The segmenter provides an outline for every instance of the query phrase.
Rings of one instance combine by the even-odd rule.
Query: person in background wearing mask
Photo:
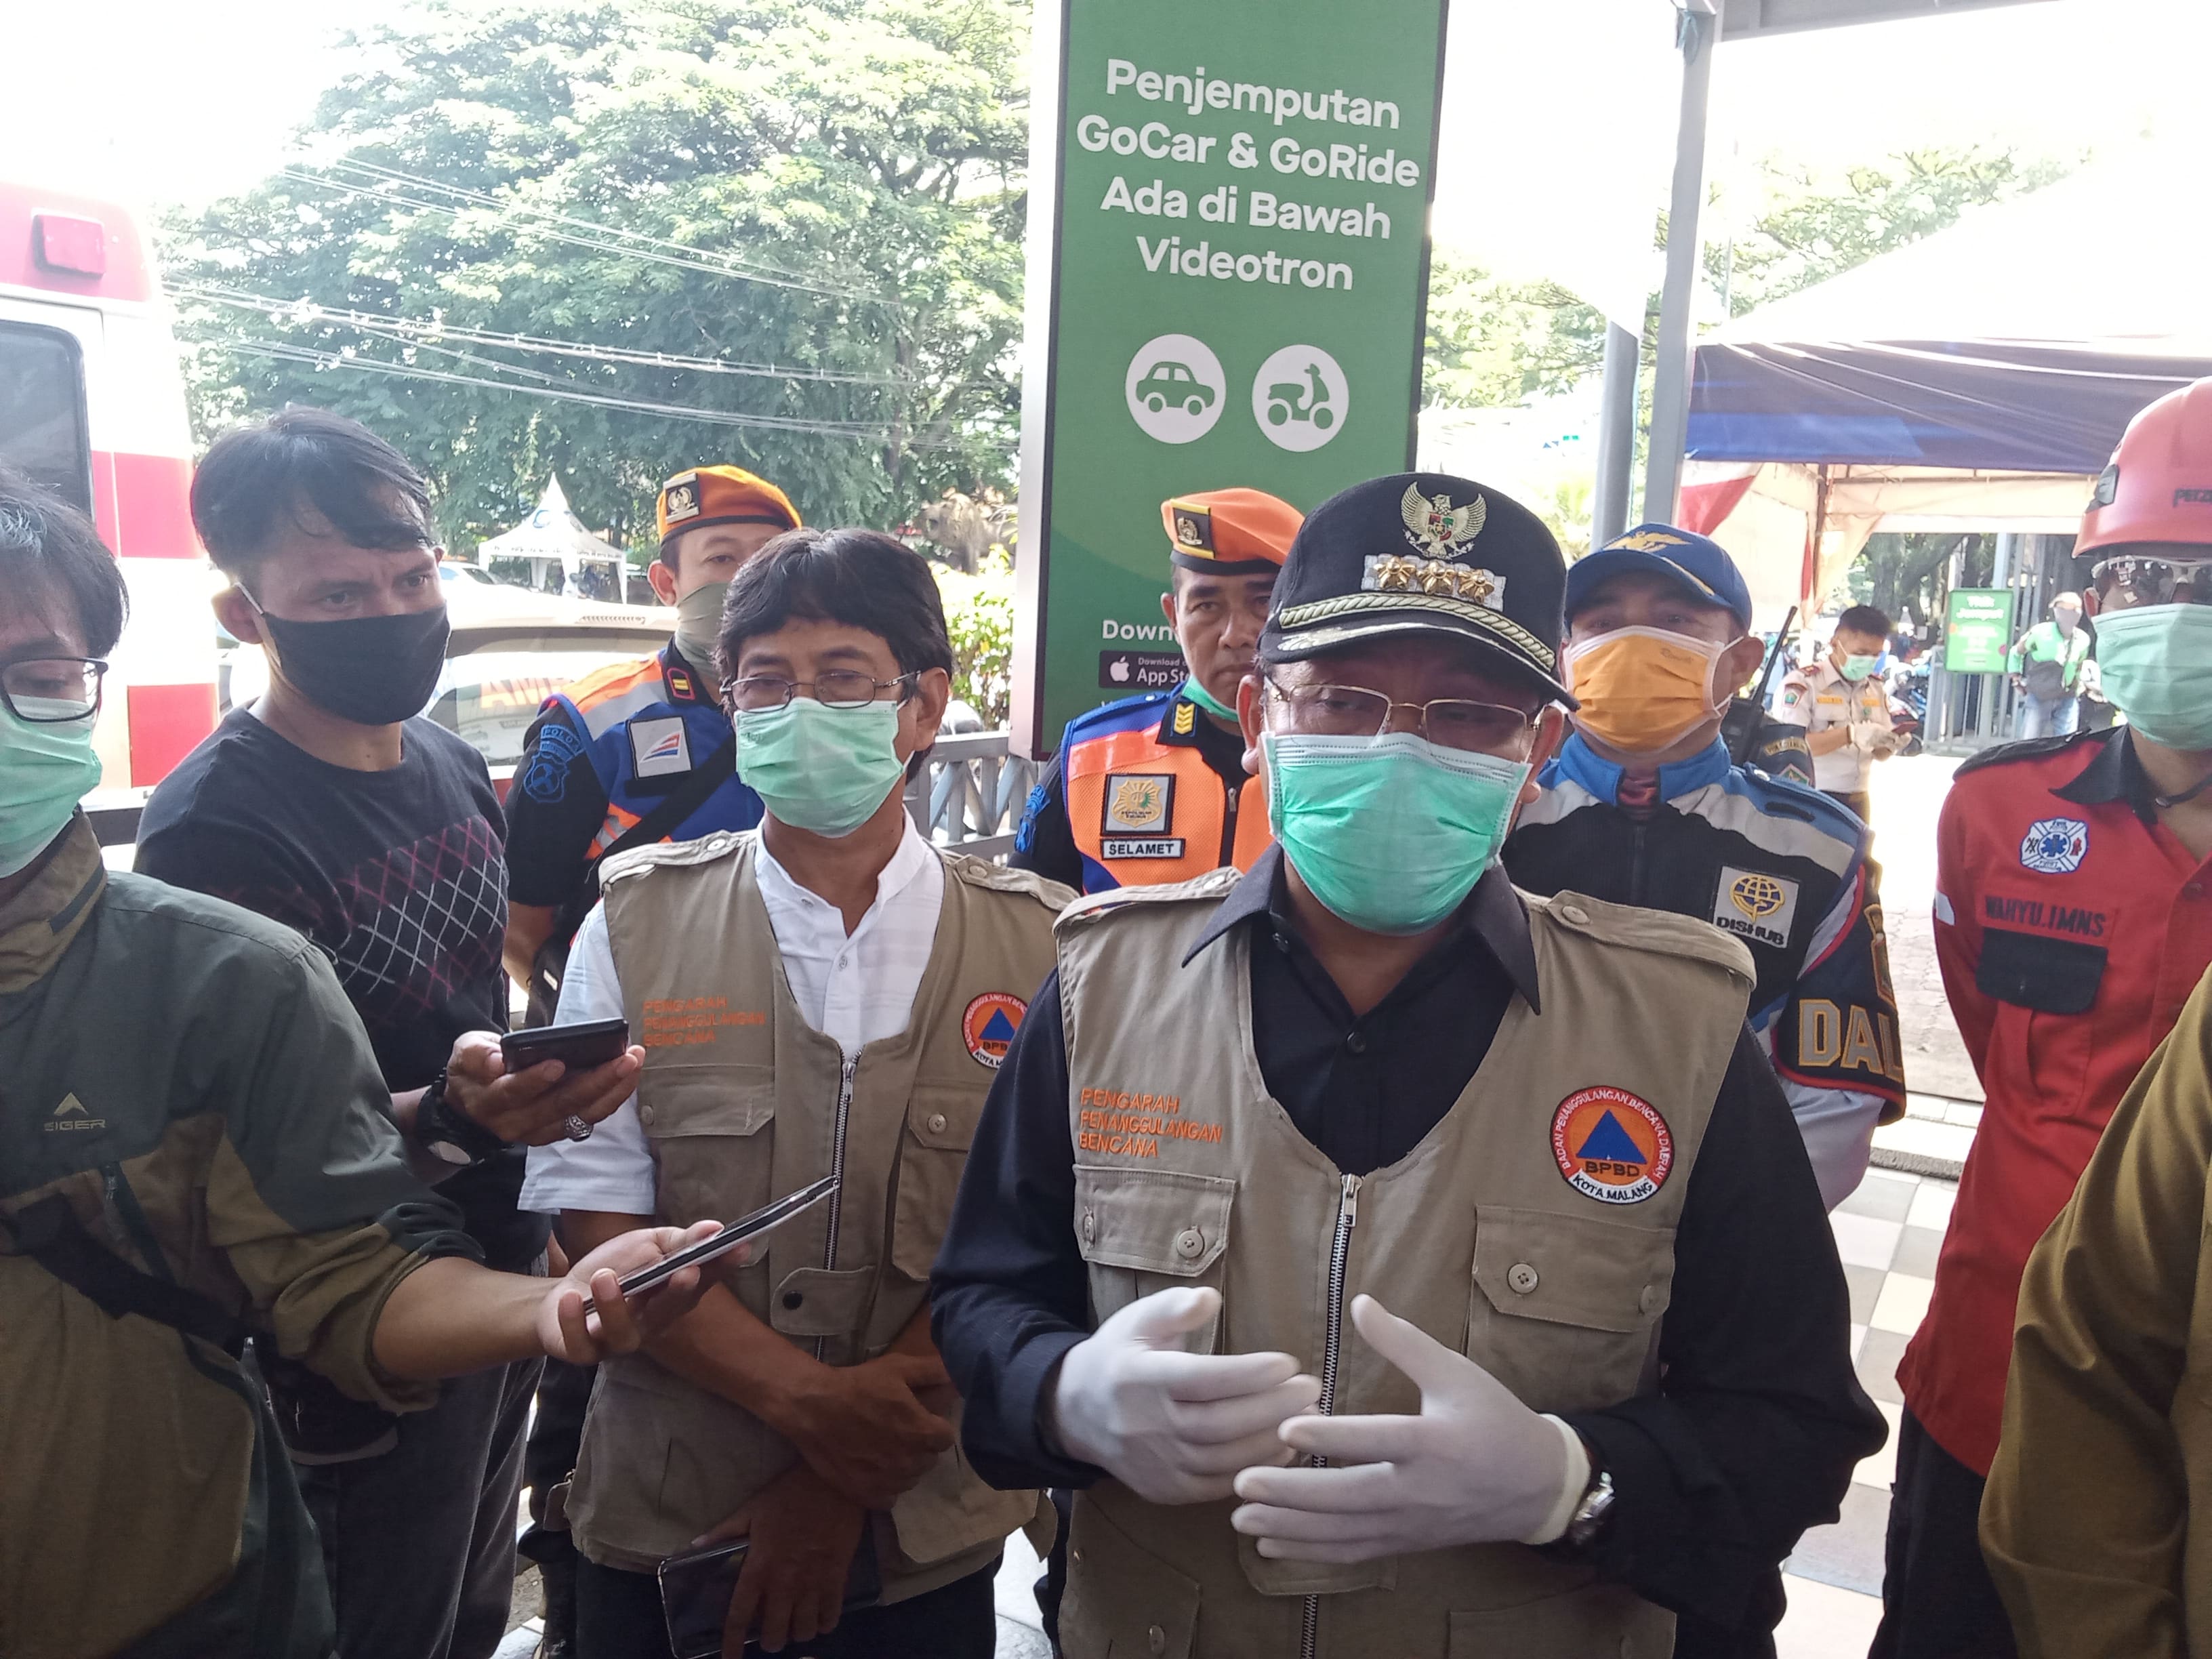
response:
[[[2128,725],[1988,749],[1961,764],[1939,818],[1936,944],[1950,1006],[1987,1097],[1941,1252],[1929,1310],[1898,1369],[1904,1406],[1877,1659],[2012,1653],[2012,1637],[1977,1541],[1977,1516],[1998,1443],[2024,1263],[2071,1194],[2121,1097],[2168,1031],[2212,959],[2212,379],[2155,401],[2130,423],[2083,520],[2076,553],[2096,556],[2085,610],[2094,617],[2103,688]],[[2043,1653],[2159,1652],[2161,1644],[2089,1641],[2128,1594],[2115,1579],[2162,1570],[2179,1543],[2177,1520],[2150,1505],[2123,1515],[2118,1483],[2094,1502],[2078,1483],[2069,1514],[2014,1517],[2011,1557],[2037,1577],[2039,1608],[2057,1595],[2084,1596],[2078,1640],[2036,1639]],[[2087,1481],[2134,1465],[2118,1453],[2128,1430],[2111,1423],[2041,1450],[2056,1461],[2081,1457]],[[2075,1308],[2030,1342],[2057,1341],[2124,1317],[2138,1303],[2117,1292],[2102,1308]],[[2044,1364],[2065,1364],[2080,1412],[2119,1384],[2038,1351]],[[2097,1228],[2130,1224],[2120,1213],[2099,1218]],[[2046,1280],[2036,1317],[2051,1319]]]
[[[738,770],[767,809],[758,832],[634,850],[607,867],[604,898],[580,931],[558,1012],[562,1022],[626,1016],[647,1045],[636,1095],[591,1142],[537,1150],[525,1202],[554,1212],[573,1253],[631,1229],[633,1216],[737,1216],[829,1173],[842,1176],[840,1194],[772,1235],[759,1264],[718,1282],[693,1314],[599,1380],[568,1507],[578,1550],[578,1650],[583,1659],[667,1655],[655,1568],[704,1534],[750,1540],[730,1613],[724,1650],[734,1656],[751,1632],[769,1651],[927,1659],[988,1659],[996,1644],[992,1580],[1006,1534],[1038,1520],[1039,1495],[988,1491],[953,1451],[953,1400],[928,1331],[927,1277],[987,1088],[1051,964],[1050,927],[1067,889],[932,847],[907,814],[902,784],[925,761],[950,694],[951,648],[933,575],[923,557],[881,534],[797,530],[772,542],[730,585],[720,644],[724,699],[736,722]],[[840,1613],[853,1574],[880,1580],[883,1606]]]
[[[1083,891],[1181,880],[1224,864],[1247,870],[1268,842],[1265,804],[1261,785],[1245,772],[1233,704],[1237,687],[1249,671],[1279,569],[1301,520],[1295,507],[1258,489],[1229,489],[1169,500],[1161,507],[1171,548],[1171,587],[1160,604],[1182,653],[1187,676],[1176,692],[1146,691],[1096,708],[1069,721],[1051,769],[1030,795],[1010,863]]]
[[[1503,854],[1507,872],[1522,889],[1549,895],[1568,888],[1614,902],[1689,915],[1735,935],[1750,950],[1757,976],[1748,1013],[1788,1095],[1826,1203],[1832,1209],[1863,1178],[1875,1124],[1903,1115],[1905,1083],[1880,907],[1870,884],[1864,825],[1813,791],[1732,763],[1719,731],[1732,694],[1759,665],[1747,589],[1731,558],[1711,539],[1667,525],[1643,525],[1572,565],[1566,578],[1564,678],[1578,700],[1572,733],[1538,777],[1544,792],[1521,816]]]
[[[420,715],[440,676],[448,629],[423,481],[398,453],[355,422],[295,407],[220,439],[198,466],[191,496],[195,529],[230,585],[215,601],[222,626],[269,656],[269,691],[255,706],[237,708],[156,787],[143,811],[135,861],[138,872],[234,902],[299,930],[326,955],[367,1030],[419,1175],[441,1183],[490,1266],[511,1273],[543,1272],[545,1224],[517,1210],[525,1143],[588,1133],[634,1086],[640,1052],[570,1078],[552,1063],[506,1077],[495,1034],[507,1028],[507,983],[499,962],[507,907],[498,802],[481,756],[465,742]],[[397,1419],[264,1345],[263,1360],[324,1546],[344,1650],[383,1659],[482,1659],[499,1644],[509,1606],[525,1419],[540,1366],[534,1358],[454,1383],[431,1410]]]
[[[2083,612],[2081,595],[2069,591],[2057,594],[2050,604],[2048,619],[2035,625],[2011,647],[2007,655],[2013,670],[2013,684],[2023,695],[2019,711],[2019,736],[2025,739],[2073,734],[2078,720],[2081,673],[2091,651],[2091,639],[2081,624]]]
[[[1875,761],[1888,758],[1899,744],[1893,732],[1887,690],[1875,670],[1887,647],[1890,623],[1886,614],[1869,605],[1854,605],[1840,615],[1826,651],[1810,667],[1790,674],[1784,680],[1775,712],[1780,720],[1804,726],[1819,788],[1851,810],[1863,822],[1870,822],[1869,772]]]
[[[1423,472],[1356,484],[1313,511],[1292,545],[1238,710],[1278,842],[1253,867],[1081,901],[1058,926],[1058,964],[994,1083],[932,1286],[937,1340],[965,1402],[962,1437],[976,1469],[997,1485],[1053,1482],[1078,1491],[1059,1632],[1064,1652],[1443,1659],[1448,1652],[1771,1655],[1780,1562],[1806,1527],[1834,1516],[1856,1460],[1881,1443],[1883,1425],[1851,1373],[1846,1288],[1803,1145],[1744,1013],[1754,973],[1744,946],[1698,921],[1567,894],[1523,900],[1495,856],[1565,731],[1557,665],[1565,568],[1549,531],[1527,509],[1472,481]]]
[[[658,600],[678,613],[672,642],[652,658],[605,667],[547,699],[528,734],[506,804],[511,891],[504,953],[508,971],[528,993],[527,1024],[541,1026],[552,1019],[571,939],[599,894],[599,868],[612,851],[756,826],[761,819],[759,799],[735,774],[729,724],[720,710],[714,647],[728,581],[769,539],[801,522],[789,499],[774,484],[732,465],[680,472],[663,483],[655,505],[660,549],[647,575]],[[548,1366],[526,1451],[533,1525],[520,1547],[539,1567],[546,1613],[541,1659],[567,1659],[571,1650],[575,1559],[555,1495],[573,1468],[592,1380],[589,1372]]]
[[[327,957],[296,933],[233,906],[130,873],[109,874],[78,802],[100,779],[92,732],[127,604],[119,571],[87,519],[58,500],[0,472],[0,1652],[42,1659],[94,1659],[118,1653],[327,1659],[334,1626],[321,1562],[247,1339],[255,1334],[352,1398],[421,1418],[437,1395],[428,1381],[548,1353],[580,1361],[637,1346],[641,1324],[676,1316],[697,1298],[693,1269],[632,1310],[614,1280],[684,1242],[674,1228],[613,1242],[558,1282],[485,1271],[453,1206],[410,1176],[375,1059]],[[411,1602],[435,1595],[435,1583],[388,1585]],[[435,1491],[407,1526],[436,1528]]]
[[[609,853],[663,841],[688,841],[715,830],[750,829],[761,820],[759,799],[735,776],[728,725],[720,708],[714,652],[724,594],[734,574],[774,537],[800,524],[798,513],[778,487],[735,465],[703,466],[669,478],[655,503],[660,549],[647,575],[658,599],[678,611],[672,643],[651,659],[606,667],[546,700],[527,736],[507,802],[507,848],[513,887],[504,955],[510,974],[529,991],[532,1024],[550,1018],[569,940],[599,895],[598,865]]]

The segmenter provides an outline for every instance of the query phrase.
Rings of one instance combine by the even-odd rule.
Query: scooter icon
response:
[[[1280,427],[1290,422],[1309,422],[1318,430],[1326,431],[1333,426],[1337,416],[1329,405],[1329,392],[1317,362],[1309,362],[1304,368],[1310,384],[1303,386],[1296,380],[1271,382],[1267,393],[1267,418],[1271,425]]]

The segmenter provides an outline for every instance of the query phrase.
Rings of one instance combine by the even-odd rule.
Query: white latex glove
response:
[[[1873,753],[1881,739],[1888,735],[1889,728],[1878,721],[1851,722],[1849,727],[1850,746],[1868,754]]]
[[[1208,1287],[1167,1290],[1139,1299],[1115,1314],[1061,1361],[1052,1401],[1057,1442],[1070,1457],[1099,1466],[1147,1501],[1166,1504],[1200,1503],[1229,1497],[1237,1471],[1291,1458],[1278,1432],[1286,1419],[1313,1408],[1321,1387],[1289,1354],[1194,1355],[1179,1350],[1176,1339],[1205,1325],[1219,1307],[1219,1292]]]
[[[1423,1400],[1420,1415],[1305,1416],[1284,1423],[1280,1438],[1293,1450],[1328,1459],[1333,1467],[1253,1468],[1238,1475],[1234,1490],[1244,1502],[1231,1516],[1236,1530],[1258,1539],[1258,1553],[1269,1558],[1344,1563],[1473,1543],[1548,1541],[1562,1532],[1589,1480],[1589,1460],[1575,1434],[1557,1419],[1534,1413],[1484,1368],[1362,1295],[1352,1303],[1352,1322],[1368,1344],[1418,1385]]]

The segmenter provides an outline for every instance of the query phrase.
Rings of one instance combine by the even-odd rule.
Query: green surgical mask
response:
[[[853,708],[830,708],[810,697],[796,696],[781,709],[739,710],[736,718],[738,775],[761,798],[768,811],[783,823],[835,839],[848,836],[869,819],[902,781],[904,770],[895,747],[900,703],[881,700]]]
[[[723,581],[702,586],[684,596],[677,605],[678,622],[673,635],[678,650],[690,665],[712,678],[717,676],[715,653],[719,639],[724,599],[729,584]]]
[[[1179,694],[1209,714],[1234,725],[1237,720],[1237,714],[1234,708],[1225,706],[1212,696],[1194,677],[1187,678]]]
[[[1444,919],[1463,901],[1496,857],[1531,769],[1524,763],[1437,746],[1413,733],[1395,732],[1370,738],[1267,732],[1262,736],[1271,824],[1291,863],[1320,903],[1341,920],[1369,932],[1400,936],[1420,933]]]
[[[2096,619],[2096,652],[2105,696],[2127,715],[2130,726],[2160,744],[2190,752],[2212,750],[2212,605],[2169,604],[2105,612]]]
[[[0,706],[0,877],[13,876],[33,863],[65,828],[80,800],[98,784],[103,768],[93,748],[93,717],[49,723],[21,720],[11,710]],[[46,700],[17,699],[37,713],[48,711]]]
[[[1844,679],[1856,684],[1865,680],[1872,672],[1879,659],[1876,655],[1850,654],[1845,657],[1839,671]]]

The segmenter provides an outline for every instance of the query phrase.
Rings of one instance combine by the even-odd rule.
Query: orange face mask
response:
[[[1718,712],[1711,686],[1714,665],[1725,647],[1650,627],[1628,627],[1607,632],[1569,647],[1563,655],[1567,684],[1582,706],[1573,717],[1578,726],[1613,750],[1632,753],[1652,753],[1671,747]]]

